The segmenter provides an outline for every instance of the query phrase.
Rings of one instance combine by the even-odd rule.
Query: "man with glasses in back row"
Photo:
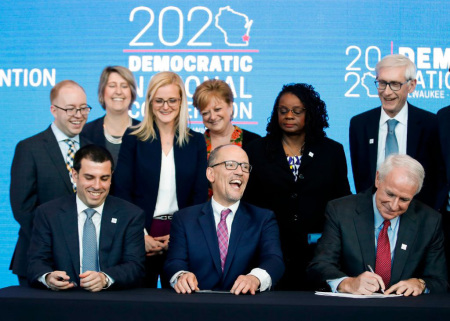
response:
[[[20,285],[27,285],[27,267],[28,263],[27,256],[36,208],[40,205],[51,200],[75,193],[76,187],[71,176],[74,154],[79,148],[89,143],[79,135],[88,117],[91,107],[87,105],[85,91],[79,84],[70,80],[65,80],[55,84],[50,93],[51,106],[50,110],[55,120],[46,130],[18,143],[16,147],[11,170],[10,200],[14,217],[20,225],[19,236],[10,267],[14,274],[18,275]]]
[[[206,203],[186,208],[175,213],[173,217],[170,236],[170,245],[164,271],[177,293],[189,293],[201,290],[229,291],[237,295],[268,290],[280,279],[284,271],[284,266],[280,243],[278,226],[273,212],[240,201],[246,187],[251,170],[247,155],[238,145],[222,145],[213,150],[210,155],[206,175],[212,187],[213,193],[212,199]]]
[[[423,190],[417,195],[417,199],[438,210],[443,205],[445,197],[444,182],[444,165],[440,147],[437,118],[435,114],[413,106],[407,102],[408,94],[414,92],[417,82],[415,65],[408,57],[398,54],[385,56],[376,66],[376,79],[375,83],[381,103],[381,108],[377,107],[353,117],[350,122],[350,148],[352,165],[356,191],[362,192],[374,186],[376,170],[389,154],[407,154],[421,163],[426,173]]]

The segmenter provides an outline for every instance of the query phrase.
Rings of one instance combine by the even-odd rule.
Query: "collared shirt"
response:
[[[69,148],[69,146],[65,140],[69,139],[74,141],[75,143],[75,147],[76,151],[78,151],[80,147],[80,139],[79,135],[77,135],[73,137],[69,137],[65,134],[56,126],[54,122],[51,124],[51,128],[55,136],[62,154],[64,160],[66,159]]]
[[[157,199],[153,216],[156,217],[162,215],[172,214],[178,210],[177,196],[176,191],[176,173],[174,155],[174,148],[172,148],[166,156],[164,152],[165,151],[161,151],[161,163],[160,178]]]
[[[213,211],[214,218],[216,231],[221,218],[221,214],[222,210],[227,209],[231,210],[226,219],[226,223],[228,231],[228,235],[231,236],[232,224],[239,206],[240,200],[230,206],[226,207],[216,202],[213,195],[211,199],[211,203]],[[259,289],[261,292],[270,289],[272,283],[270,275],[268,274],[266,270],[259,268],[253,268],[248,275],[252,275],[259,279],[260,285]],[[171,286],[174,287],[178,280],[178,276],[183,273],[187,273],[189,271],[179,271],[173,275],[170,281]],[[230,239],[229,236],[228,243]]]
[[[391,220],[390,219],[391,225],[388,229],[388,236],[390,244],[391,258],[391,267],[394,261],[394,253],[397,240],[399,227],[400,223],[400,216],[399,216]],[[375,234],[374,240],[375,252],[376,254],[378,236],[381,231],[383,227],[384,219],[381,215],[376,205],[375,194],[373,194],[372,201],[373,205],[374,217],[374,236]],[[339,285],[348,276],[340,278],[331,280],[327,280],[327,282],[331,288],[332,292],[338,292],[337,289]]]
[[[399,154],[406,154],[407,140],[407,133],[408,111],[407,101],[398,114],[392,119],[397,119],[398,123],[395,128],[395,133],[399,149]],[[378,141],[377,158],[377,168],[382,164],[385,158],[385,150],[386,140],[388,129],[387,120],[391,119],[386,113],[381,106],[381,113],[379,125]]]
[[[87,215],[84,211],[89,207],[81,201],[77,193],[76,198],[78,227],[79,245],[80,271],[83,271],[83,265],[82,267],[83,257],[83,234],[84,224],[87,218]],[[99,253],[99,245],[101,225],[101,219],[104,206],[103,202],[101,205],[93,209],[96,211],[92,217],[92,220],[95,227],[96,232],[97,244],[97,253]],[[114,281],[110,276],[103,272],[108,279],[108,282],[106,288],[110,287],[114,282]],[[48,287],[45,278],[50,272],[41,276],[38,280]],[[100,260],[99,263],[99,268],[101,272]]]

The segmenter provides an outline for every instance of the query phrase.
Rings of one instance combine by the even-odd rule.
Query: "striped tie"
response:
[[[225,264],[228,248],[228,239],[229,239],[227,226],[226,223],[226,219],[230,212],[232,211],[229,209],[224,209],[221,213],[221,219],[217,227],[217,234],[220,254],[221,266],[223,272]]]
[[[73,140],[69,139],[67,139],[64,141],[68,144],[69,148],[67,152],[66,159],[66,167],[69,172],[70,181],[71,181],[73,187],[73,191],[76,192],[76,185],[73,180],[72,173],[74,157],[76,152],[75,148],[75,144]]]

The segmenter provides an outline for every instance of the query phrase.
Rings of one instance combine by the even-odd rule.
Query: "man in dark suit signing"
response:
[[[426,171],[426,175],[423,188],[417,198],[433,208],[438,209],[444,205],[444,182],[443,177],[444,165],[439,142],[437,119],[435,114],[413,106],[407,102],[408,94],[414,92],[417,83],[416,74],[416,66],[410,59],[400,54],[386,56],[376,64],[376,84],[381,102],[381,106],[359,114],[351,119],[349,133],[351,158],[356,191],[361,192],[373,186],[376,170],[389,154],[407,154],[420,162]]]
[[[11,169],[10,201],[15,220],[20,224],[19,236],[10,267],[14,274],[18,275],[20,285],[27,285],[27,255],[35,211],[39,205],[62,196],[73,194],[75,188],[71,175],[73,156],[78,149],[87,142],[79,135],[86,121],[91,108],[86,104],[86,95],[82,87],[74,81],[65,80],[55,84],[50,93],[51,104],[50,109],[55,121],[44,131],[22,141],[17,144]]]
[[[197,290],[225,290],[235,294],[246,293],[255,294],[257,290],[264,291],[271,288],[280,278],[284,271],[284,266],[280,244],[278,227],[273,212],[240,202],[249,178],[251,167],[248,162],[247,154],[240,147],[233,145],[222,145],[213,150],[208,161],[206,175],[212,187],[213,197],[209,202],[181,210],[174,215],[171,228],[169,250],[164,269],[177,293],[190,293]]]
[[[391,155],[382,164],[376,174],[375,193],[370,189],[363,193],[349,196],[329,202],[326,212],[326,221],[323,234],[318,244],[314,258],[308,268],[309,276],[321,286],[328,284],[332,291],[367,295],[382,289],[386,295],[392,293],[417,296],[425,292],[437,293],[447,291],[447,278],[441,215],[423,203],[412,199],[421,189],[425,173],[420,163],[407,155]]]
[[[113,160],[111,155],[105,148],[95,145],[87,145],[77,152],[74,159],[73,178],[77,186],[77,193],[51,201],[38,207],[30,245],[29,256],[28,278],[32,286],[46,286],[53,290],[64,290],[79,286],[87,291],[95,292],[108,288],[127,288],[139,285],[144,273],[145,250],[143,240],[144,212],[136,206],[123,200],[108,195],[110,188],[113,169]]]

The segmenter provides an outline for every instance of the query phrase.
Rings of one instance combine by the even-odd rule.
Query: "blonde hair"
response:
[[[76,86],[80,88],[85,92],[85,90],[76,82],[72,80],[63,80],[59,82],[51,89],[50,96],[50,100],[53,105],[54,100],[56,100],[59,94],[60,90],[64,87]]]
[[[177,139],[177,144],[181,147],[183,144],[188,143],[190,135],[188,125],[189,117],[188,113],[187,98],[183,81],[177,73],[169,72],[160,72],[152,77],[146,93],[145,106],[145,115],[141,123],[131,128],[136,129],[131,134],[137,136],[142,141],[153,140],[157,138],[156,131],[154,126],[155,122],[155,117],[152,110],[152,100],[158,89],[171,84],[178,86],[181,99],[179,115],[175,118],[175,123]]]

